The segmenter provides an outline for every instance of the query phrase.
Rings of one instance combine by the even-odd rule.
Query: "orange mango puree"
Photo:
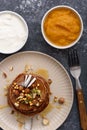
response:
[[[65,46],[70,44],[75,41],[78,37],[80,33],[81,29],[81,23],[79,18],[72,10],[65,8],[58,8],[60,9],[55,9],[50,12],[45,19],[44,24],[44,30],[45,34],[49,41],[50,41],[54,44],[60,46]]]

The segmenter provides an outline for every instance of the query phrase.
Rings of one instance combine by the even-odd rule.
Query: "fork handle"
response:
[[[82,89],[77,89],[77,97],[79,110],[80,117],[80,121],[82,130],[87,130],[87,117],[86,108],[84,100],[83,92]]]

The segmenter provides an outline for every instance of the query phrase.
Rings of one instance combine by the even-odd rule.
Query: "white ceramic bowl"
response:
[[[24,18],[15,12],[9,11],[1,11],[0,14],[0,53],[6,54],[10,54],[18,51],[24,46],[27,40],[29,32],[28,27],[26,21],[23,19]]]
[[[63,5],[59,5],[61,6],[56,6],[52,8],[46,12],[42,19],[41,26],[41,28],[42,34],[46,42],[50,45],[55,48],[62,49],[70,48],[71,47],[77,43],[81,37],[83,32],[83,23],[82,19],[80,15],[76,10],[71,7]],[[74,15],[75,13],[78,18],[80,22],[81,27],[79,35],[76,39],[77,40],[75,40],[68,45],[62,46],[53,44],[52,41],[49,40],[46,35],[44,29],[44,22],[46,18],[49,14],[50,12],[56,9],[61,9],[62,8],[67,8],[72,11],[73,11]]]

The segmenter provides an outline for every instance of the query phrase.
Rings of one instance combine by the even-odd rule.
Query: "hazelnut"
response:
[[[31,91],[27,88],[26,87],[25,92],[26,94],[30,92]]]
[[[13,92],[15,96],[19,96],[19,91],[17,90],[13,90]]]
[[[19,91],[22,91],[23,89],[23,87],[21,86],[19,86]]]
[[[65,99],[62,97],[60,97],[58,101],[59,104],[64,104],[65,103]]]
[[[48,84],[51,84],[52,82],[52,80],[50,79],[48,79]]]

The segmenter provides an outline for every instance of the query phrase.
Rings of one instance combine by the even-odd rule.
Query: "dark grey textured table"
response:
[[[28,40],[26,44],[20,51],[39,51],[47,54],[55,58],[62,63],[69,73],[69,69],[67,63],[67,50],[60,50],[53,48],[46,43],[43,38],[41,32],[41,20],[45,12],[52,7],[56,6],[57,5],[68,5],[74,8],[79,12],[82,17],[84,25],[84,31],[82,36],[79,42],[73,47],[68,50],[75,48],[78,50],[79,55],[82,69],[82,73],[80,78],[83,89],[85,99],[86,103],[86,108],[87,106],[87,59],[86,61],[87,53],[87,0],[66,0],[0,0],[0,11],[7,10],[15,11],[16,12],[23,16],[23,17],[27,22],[29,29],[29,36]],[[57,130],[81,130],[80,126],[78,110],[77,107],[76,96],[74,96],[74,101],[72,109],[68,117],[61,127]],[[9,56],[9,55],[0,54],[0,61]],[[72,77],[71,76],[73,84],[75,90],[75,83]]]

